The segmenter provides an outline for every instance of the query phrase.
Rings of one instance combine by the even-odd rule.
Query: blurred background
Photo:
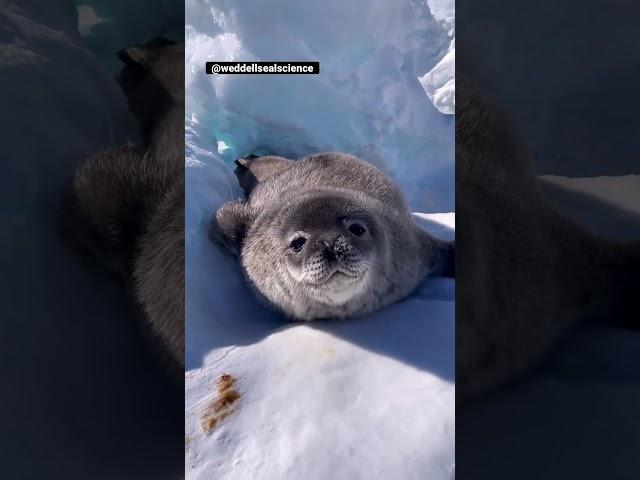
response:
[[[636,23],[640,10],[638,3],[624,0],[513,1],[509,2],[457,0],[457,70],[473,78],[501,112],[505,114],[531,158],[545,200],[592,232],[620,242],[640,239],[640,89],[640,39]],[[640,400],[640,333],[599,323],[585,326],[559,346],[543,367],[523,381],[492,394],[483,401],[456,410],[456,466],[458,478],[493,479],[635,478],[640,468],[636,445],[640,444],[640,423],[634,409]]]
[[[183,38],[184,4],[180,2],[86,2],[34,0],[0,2],[0,122],[3,163],[0,192],[3,226],[0,238],[0,304],[2,331],[0,342],[0,425],[0,471],[3,478],[102,479],[146,479],[179,478],[183,473],[183,386],[172,384],[145,346],[123,285],[96,262],[70,248],[59,235],[60,203],[76,166],[88,155],[138,139],[138,128],[114,76],[118,68],[116,50],[170,32],[178,38]]]

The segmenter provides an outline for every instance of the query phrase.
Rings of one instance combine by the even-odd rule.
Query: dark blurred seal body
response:
[[[70,202],[65,221],[67,231],[77,243],[94,254],[119,274],[132,286],[135,299],[142,308],[153,337],[159,339],[161,347],[167,351],[180,372],[184,364],[184,46],[158,38],[140,46],[132,46],[118,53],[124,65],[118,79],[127,97],[130,110],[139,118],[144,146],[126,145],[94,155],[80,165],[74,176]]]

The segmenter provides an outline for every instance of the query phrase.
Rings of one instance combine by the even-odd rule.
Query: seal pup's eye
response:
[[[351,223],[348,228],[351,233],[358,237],[362,235],[366,232],[366,229],[362,224],[358,223]]]
[[[306,238],[301,236],[294,238],[290,243],[290,248],[296,252],[299,252],[302,248],[306,242]]]

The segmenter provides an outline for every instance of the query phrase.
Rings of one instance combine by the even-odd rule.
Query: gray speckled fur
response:
[[[356,157],[339,153],[323,153],[309,156],[297,161],[273,156],[239,160],[236,173],[246,192],[247,200],[227,203],[216,212],[212,226],[212,237],[240,257],[246,278],[259,294],[288,317],[301,320],[350,317],[367,313],[399,300],[408,295],[428,273],[440,273],[451,265],[453,256],[453,244],[434,239],[414,223],[405,199],[392,181],[381,171]],[[290,247],[290,240],[300,232],[308,241],[297,255]],[[359,237],[351,233],[348,227],[352,221],[362,222],[367,231]],[[345,273],[328,279],[336,267]]]
[[[67,233],[81,246],[97,256],[132,285],[135,298],[141,307],[154,340],[159,339],[162,347],[172,356],[171,369],[182,372],[184,361],[184,46],[154,38],[146,45],[130,47],[118,53],[125,65],[119,77],[131,110],[139,118],[145,146],[127,145],[96,154],[82,163],[73,178],[72,197],[67,214]]]

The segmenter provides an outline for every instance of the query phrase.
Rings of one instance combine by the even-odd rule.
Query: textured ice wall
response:
[[[297,157],[316,151],[340,150],[355,154],[387,170],[400,184],[415,210],[429,212],[452,210],[454,185],[453,116],[440,112],[427,96],[419,78],[433,86],[432,98],[443,111],[452,111],[452,77],[453,1],[437,2],[369,0],[314,2],[283,0],[261,2],[245,0],[223,1],[189,0],[186,8],[187,116],[192,128],[212,145],[225,163],[230,164],[235,158],[252,153],[274,153]],[[319,61],[321,73],[317,75],[203,75],[206,60],[232,61],[307,60]]]

